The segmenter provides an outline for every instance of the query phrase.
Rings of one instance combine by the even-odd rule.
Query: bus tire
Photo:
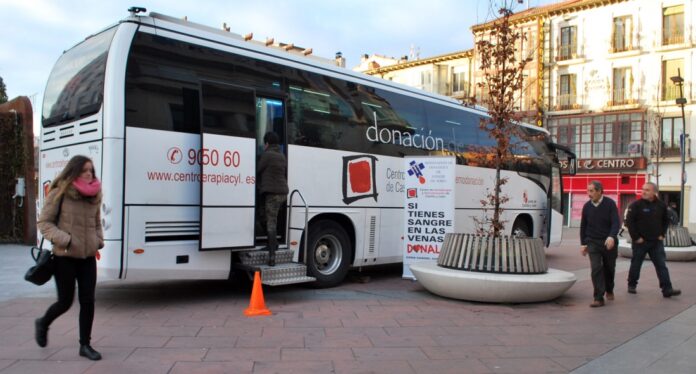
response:
[[[521,218],[517,218],[513,225],[511,236],[518,238],[531,238],[531,229],[525,219]]]
[[[309,238],[306,263],[308,268],[308,275],[317,278],[312,286],[319,288],[333,287],[341,283],[347,274],[350,266],[351,256],[351,242],[345,229],[339,224],[333,221],[324,220],[310,226]]]

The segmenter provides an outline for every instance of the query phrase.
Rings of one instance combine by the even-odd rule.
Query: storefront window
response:
[[[631,144],[642,144],[645,140],[645,114],[641,112],[635,113],[626,113],[618,115],[602,115],[558,118],[549,121],[549,127],[555,142],[568,146],[575,151],[578,157],[583,159],[598,158],[640,157],[642,151],[640,147],[631,146]]]

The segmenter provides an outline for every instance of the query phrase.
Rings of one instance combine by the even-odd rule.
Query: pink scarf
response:
[[[78,178],[73,181],[72,184],[81,195],[87,197],[93,197],[97,195],[101,190],[101,184],[99,180],[95,177],[91,182],[88,182],[82,178]]]

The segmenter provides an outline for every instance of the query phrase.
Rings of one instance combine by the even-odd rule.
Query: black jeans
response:
[[[42,322],[45,327],[49,327],[54,320],[69,310],[74,300],[75,286],[76,280],[78,287],[78,298],[80,305],[79,323],[80,337],[79,341],[81,345],[86,345],[90,344],[94,313],[96,277],[96,261],[95,257],[90,257],[86,259],[79,259],[59,256],[55,256],[55,261],[56,267],[54,275],[58,297],[58,301],[50,306],[42,318]]]
[[[618,254],[616,245],[610,250],[607,249],[603,240],[594,240],[590,239],[587,247],[591,265],[591,277],[594,289],[593,296],[595,300],[603,301],[605,292],[613,293],[614,285],[616,261]]]
[[[632,256],[628,280],[628,287],[636,287],[639,279],[642,265],[646,255],[648,253],[655,268],[659,282],[659,285],[663,292],[671,290],[672,286],[668,270],[666,266],[666,256],[663,241],[657,240],[643,242],[639,244],[635,243],[632,244]]]

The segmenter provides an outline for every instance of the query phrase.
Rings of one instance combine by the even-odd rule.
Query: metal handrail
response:
[[[303,246],[303,258],[306,264],[307,260],[307,249],[309,236],[308,235],[308,220],[309,210],[308,205],[305,199],[299,190],[296,189],[291,192],[289,200],[289,204],[287,232],[286,237],[289,242],[290,238],[290,230],[304,230],[304,234],[305,236]],[[291,226],[292,221],[292,217],[293,199],[295,194],[299,195],[305,208],[305,223],[304,228],[295,228]]]

